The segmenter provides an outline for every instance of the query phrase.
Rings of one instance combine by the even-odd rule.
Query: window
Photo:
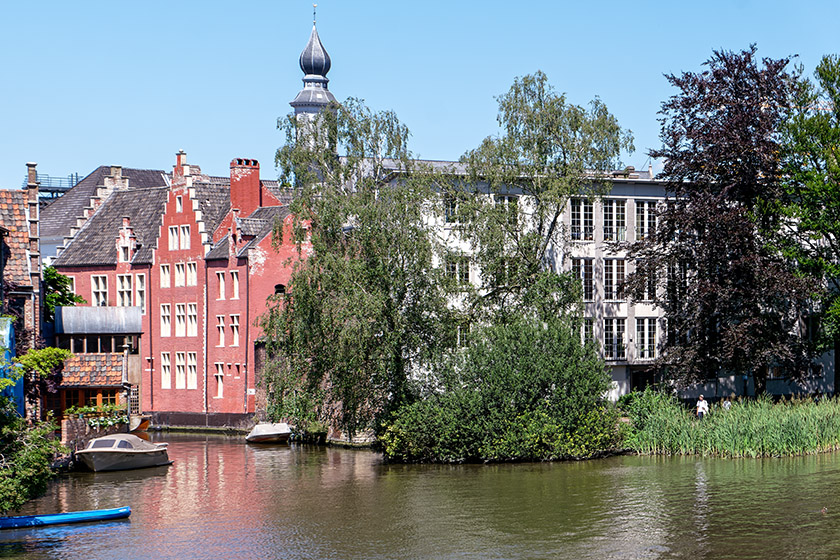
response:
[[[180,249],[190,249],[190,225],[180,225]]]
[[[187,336],[197,336],[197,319],[198,321],[197,312],[197,303],[188,303],[187,306]]]
[[[625,278],[625,263],[624,259],[604,259],[604,295],[605,301],[616,301],[623,298],[623,286]]]
[[[171,378],[170,357],[170,353],[166,352],[161,354],[161,389],[171,389]]]
[[[494,199],[496,208],[502,211],[506,221],[509,225],[516,226],[518,222],[518,197],[514,195],[495,195]]]
[[[456,223],[457,221],[458,205],[457,198],[448,195],[444,197],[444,219],[445,223]]]
[[[141,313],[144,314],[146,313],[146,297],[145,278],[145,274],[137,274],[135,278],[135,306],[141,307]]]
[[[584,344],[588,344],[594,342],[594,318],[584,318],[582,326],[582,339]]]
[[[217,347],[224,347],[225,343],[225,329],[224,316],[217,316],[217,322],[218,340]]]
[[[469,346],[471,327],[470,323],[467,321],[461,321],[457,326],[457,338],[456,342],[458,347],[465,347]]]
[[[644,278],[644,283],[640,290],[633,296],[640,301],[653,301],[656,297],[656,283],[657,279],[655,266],[653,262],[642,260],[636,261],[636,273],[640,276]]]
[[[574,258],[572,261],[572,270],[576,278],[580,278],[582,282],[583,299],[587,302],[594,301],[593,266],[593,259],[589,258]]]
[[[171,336],[171,308],[170,304],[161,304],[160,309],[160,321],[161,337],[167,337]]]
[[[224,372],[224,363],[215,363],[216,371],[215,375],[216,385],[216,393],[215,398],[219,399],[223,398]]]
[[[470,264],[469,257],[461,255],[449,255],[446,260],[446,276],[453,279],[460,285],[465,285],[470,283]]]
[[[174,283],[175,287],[183,287],[185,284],[185,263],[175,263],[175,276]]]
[[[132,305],[132,278],[130,274],[128,275],[117,275],[117,306],[126,307]]]
[[[170,288],[170,264],[162,264],[160,267],[160,288]]]
[[[179,213],[183,212],[183,201],[182,196],[177,196],[176,199],[176,212]]]
[[[186,304],[176,304],[175,309],[175,337],[181,337],[185,336],[186,332]]]
[[[652,359],[656,357],[656,318],[636,318],[636,350],[637,358],[642,359]]]
[[[176,368],[175,389],[184,389],[186,386],[186,352],[176,352]]]
[[[187,262],[186,265],[186,286],[197,286],[197,262]]]
[[[636,200],[636,239],[643,239],[651,235],[655,232],[656,224],[656,201],[648,201]]]
[[[239,315],[230,315],[231,340],[231,346],[239,346]]]
[[[129,251],[129,247],[127,246],[120,246],[119,249],[119,259],[118,257],[119,262],[129,262],[130,258]]]
[[[187,352],[187,377],[186,381],[187,385],[187,389],[197,389],[197,352]]]
[[[625,318],[606,318],[604,321],[604,338],[605,358],[608,360],[621,360],[625,359]]]
[[[219,288],[217,300],[225,300],[225,272],[216,272],[217,279]]]
[[[571,230],[572,240],[579,241],[592,241],[594,229],[593,224],[593,206],[592,202],[586,199],[578,199],[576,198],[571,200]]]
[[[238,271],[231,271],[230,275],[231,275],[232,299],[239,299],[239,278]]]
[[[92,298],[93,306],[108,306],[108,299],[107,276],[101,275],[94,275],[92,278]]]
[[[606,199],[603,204],[604,218],[604,241],[625,241],[626,235],[626,200]]]
[[[168,229],[168,246],[169,250],[179,250],[178,230],[178,226],[170,226]]]

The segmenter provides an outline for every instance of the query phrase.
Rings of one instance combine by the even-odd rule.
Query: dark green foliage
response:
[[[0,398],[0,513],[18,509],[27,501],[43,493],[52,474],[50,467],[53,457],[64,449],[53,436],[54,426],[49,423],[38,423],[29,427],[25,420],[18,416],[8,399]]]
[[[70,290],[71,282],[68,277],[57,272],[55,268],[51,266],[46,266],[43,271],[44,291],[44,320],[51,323],[54,319],[55,306],[72,306],[79,303],[86,303],[84,299]]]
[[[609,387],[609,377],[601,360],[593,347],[581,345],[578,331],[565,321],[557,319],[548,323],[521,318],[511,323],[484,328],[474,333],[470,347],[452,363],[449,376],[443,378],[443,386],[423,400],[398,410],[381,437],[386,456],[392,460],[452,462],[477,461],[537,460],[590,456],[615,447],[616,416],[612,408],[599,399]]]

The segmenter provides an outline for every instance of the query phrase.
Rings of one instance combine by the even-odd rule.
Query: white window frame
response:
[[[594,301],[595,294],[594,285],[594,258],[572,258],[572,271],[576,277],[580,279],[582,283],[582,296],[584,302],[590,302]]]
[[[175,304],[175,337],[182,337],[186,336],[186,304],[182,303],[177,303],[179,304]]]
[[[624,299],[623,286],[626,276],[626,263],[625,259],[619,258],[603,258],[604,270],[604,301],[621,301]]]
[[[217,315],[217,323],[216,327],[218,332],[218,338],[217,347],[225,347],[225,324],[224,315]]]
[[[636,222],[635,226],[636,240],[644,239],[649,236],[655,231],[656,225],[656,206],[657,202],[654,200],[635,200],[636,210]]]
[[[219,399],[223,399],[224,387],[224,364],[220,362],[216,362],[215,365],[216,371],[214,375],[216,380],[216,394],[214,398]]]
[[[605,199],[603,202],[603,237],[605,241],[626,241],[626,199]]]
[[[239,320],[240,316],[238,314],[234,315],[230,315],[231,342],[230,346],[236,347],[239,346],[240,332],[240,325]]]
[[[171,385],[172,381],[171,376],[171,358],[169,352],[162,352],[161,355],[161,365],[160,369],[161,379],[161,389],[171,389]]]
[[[175,389],[186,389],[186,352],[176,352],[175,367]]]
[[[91,296],[92,305],[98,307],[108,306],[108,279],[107,275],[91,275]]]
[[[626,360],[626,318],[611,317],[604,319],[604,351],[606,360]]]
[[[160,264],[160,288],[170,288],[171,284],[170,265],[168,264]]]
[[[187,250],[191,248],[190,233],[190,225],[180,225],[180,249]]]
[[[636,349],[636,358],[642,360],[656,359],[657,349],[657,318],[653,317],[636,317],[636,337],[635,341]]]
[[[232,294],[231,299],[238,300],[240,296],[240,292],[239,275],[238,271],[230,271],[231,278],[231,282]]]
[[[179,250],[179,243],[178,226],[168,226],[168,248],[170,251]]]
[[[197,389],[197,352],[187,352],[186,389]]]
[[[198,335],[198,320],[197,303],[187,303],[187,315],[186,336],[193,337]]]
[[[176,212],[178,213],[182,213],[183,211],[183,200],[182,196],[177,196],[175,197],[176,201]]]
[[[225,300],[225,294],[226,290],[225,281],[225,277],[226,273],[222,270],[221,272],[217,271],[216,274],[218,285],[218,289],[217,300]]]
[[[571,238],[574,241],[594,241],[594,219],[593,204],[590,200],[583,198],[574,198],[570,200]]]
[[[135,287],[134,300],[135,306],[141,307],[141,314],[146,315],[146,274],[135,274]]]
[[[132,306],[133,284],[132,274],[117,274],[117,298],[116,305],[119,307],[127,307]]]
[[[168,302],[167,304],[160,304],[160,323],[161,337],[171,337],[171,306]]]
[[[197,264],[194,260],[186,263],[186,286],[197,286]]]
[[[185,286],[186,280],[185,263],[175,263],[175,270],[174,287],[181,287]]]

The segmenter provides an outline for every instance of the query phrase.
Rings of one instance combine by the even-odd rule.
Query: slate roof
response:
[[[86,387],[121,386],[124,357],[123,353],[104,353],[102,354],[75,354],[66,361],[63,369],[61,386],[64,388],[73,386]]]
[[[214,182],[204,183],[199,183],[194,185],[196,198],[199,202],[199,209],[202,213],[202,217],[205,224],[205,231],[212,234],[230,210],[230,197],[229,178],[227,185]]]
[[[289,206],[274,206],[257,208],[249,217],[239,219],[239,226],[244,236],[254,236],[238,251],[237,256],[242,256],[251,248],[255,246],[271,233],[276,219],[283,220],[290,214]],[[225,235],[204,258],[208,260],[227,259],[229,254],[229,236]]]
[[[42,239],[51,239],[62,241],[64,236],[69,235],[71,227],[76,226],[76,219],[82,216],[84,208],[90,204],[91,197],[95,196],[97,187],[103,185],[105,177],[111,176],[111,166],[100,166],[63,195],[50,202],[40,210],[40,235]],[[122,176],[128,179],[128,189],[143,189],[164,186],[168,185],[168,176],[164,171],[143,169],[122,168]]]
[[[3,260],[5,264],[3,274],[4,279],[21,287],[27,286],[31,287],[31,282],[29,274],[29,261],[28,256],[29,242],[27,212],[27,200],[28,193],[24,190],[0,190],[0,227],[5,228],[10,233],[2,237],[2,245],[0,249],[4,254]]]
[[[152,263],[152,250],[156,245],[163,209],[169,192],[168,187],[147,189],[131,189],[113,192],[94,215],[86,222],[69,245],[55,261],[56,266],[79,266],[114,265],[117,261],[116,239],[122,224],[122,217],[128,216],[139,246],[132,261],[133,265]]]

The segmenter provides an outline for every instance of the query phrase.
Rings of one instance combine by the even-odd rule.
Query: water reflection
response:
[[[502,465],[388,465],[374,452],[302,446],[249,446],[237,438],[168,435],[172,466],[118,473],[78,473],[60,478],[45,497],[27,506],[25,514],[131,505],[133,512],[129,522],[70,526],[0,533],[0,557],[41,558],[339,558],[343,559],[526,558],[837,558],[840,550],[830,537],[840,514],[840,500],[834,490],[840,480],[840,455],[826,455],[788,459],[720,460],[681,458],[618,457],[590,462]]]

